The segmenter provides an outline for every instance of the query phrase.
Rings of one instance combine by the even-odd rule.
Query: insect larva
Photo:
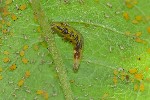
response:
[[[59,35],[65,39],[63,40],[70,41],[74,47],[74,60],[73,69],[76,73],[77,72],[79,67],[79,63],[81,58],[82,51],[84,42],[83,37],[80,33],[73,28],[68,25],[64,23],[58,22],[54,22],[56,23],[52,23],[51,28],[51,29]]]

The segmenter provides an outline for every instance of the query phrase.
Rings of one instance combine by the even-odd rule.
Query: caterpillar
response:
[[[81,57],[83,49],[83,46],[84,42],[82,34],[81,34],[76,30],[65,23],[59,22],[53,22],[51,25],[51,29],[55,32],[60,36],[64,38],[63,39],[66,41],[68,41],[73,45],[74,51],[74,59],[73,68],[74,72],[77,72],[79,68]]]

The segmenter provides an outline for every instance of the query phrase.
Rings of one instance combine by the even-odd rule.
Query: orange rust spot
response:
[[[24,79],[21,79],[18,83],[18,85],[19,87],[23,86],[24,82]]]
[[[135,84],[134,86],[134,90],[137,91],[139,87],[138,84]]]
[[[25,10],[27,7],[27,5],[25,4],[22,5],[18,8],[21,10]]]
[[[30,75],[30,71],[26,71],[25,73],[25,77],[28,78]]]
[[[22,58],[22,62],[25,64],[29,63],[28,62],[28,59],[24,58]]]
[[[136,32],[135,36],[138,37],[142,35],[142,32]]]
[[[3,70],[0,66],[0,72],[4,71]]]
[[[44,93],[44,91],[42,90],[37,90],[36,94],[40,95]]]
[[[9,62],[10,60],[8,57],[6,58],[4,58],[3,61],[5,63]]]
[[[141,83],[139,89],[140,91],[144,91],[145,87],[144,89],[144,85],[145,84]]]
[[[148,72],[149,71],[149,67],[147,67],[149,66],[145,67],[145,71]]]
[[[20,56],[24,56],[25,52],[23,50],[21,51],[20,52]]]
[[[10,14],[9,10],[8,12],[8,7],[7,6],[3,8],[3,16],[6,16]]]
[[[0,80],[4,79],[3,78],[1,74],[0,76]]]
[[[6,55],[9,55],[9,52],[7,51],[2,52]]]
[[[148,43],[146,41],[141,39],[138,37],[134,39],[136,40],[135,41],[139,43],[146,44]]]
[[[118,73],[118,70],[115,69],[113,73],[115,74],[113,75],[118,75],[119,71]]]
[[[117,78],[118,77],[113,77],[113,81],[115,85],[116,85],[118,81]]]
[[[147,32],[150,33],[150,25],[147,29]]]
[[[12,71],[16,69],[17,68],[15,63],[14,65],[13,63],[12,67],[11,65],[9,69]]]
[[[7,5],[12,3],[14,1],[10,0],[6,0],[5,3]]]
[[[143,79],[143,74],[139,73],[138,73],[134,75],[135,79],[139,80],[139,81]]]
[[[142,20],[142,16],[139,15],[134,18],[138,21],[141,21]]]
[[[124,11],[123,16],[125,20],[129,20],[129,16],[128,12],[125,12]]]
[[[11,17],[13,21],[16,21],[18,19],[16,15],[14,14],[13,13]]]
[[[135,68],[131,68],[133,69],[129,69],[129,73],[132,74],[133,74],[137,73],[137,69]]]
[[[28,45],[24,45],[23,49],[24,51],[28,49],[30,47]]]

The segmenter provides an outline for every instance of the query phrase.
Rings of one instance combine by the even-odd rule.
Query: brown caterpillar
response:
[[[74,47],[74,61],[73,68],[74,72],[77,72],[79,68],[79,63],[81,59],[82,51],[84,42],[83,37],[80,33],[73,28],[68,25],[64,23],[58,22],[53,23],[51,25],[51,29],[59,35],[65,39],[63,40],[69,41]]]

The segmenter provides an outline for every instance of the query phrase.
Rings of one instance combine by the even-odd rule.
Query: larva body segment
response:
[[[73,69],[76,73],[78,71],[80,59],[81,59],[82,51],[84,42],[83,37],[80,33],[73,28],[68,25],[64,23],[58,22],[53,23],[51,25],[51,29],[59,35],[65,39],[63,40],[69,41],[74,47],[74,60]]]

